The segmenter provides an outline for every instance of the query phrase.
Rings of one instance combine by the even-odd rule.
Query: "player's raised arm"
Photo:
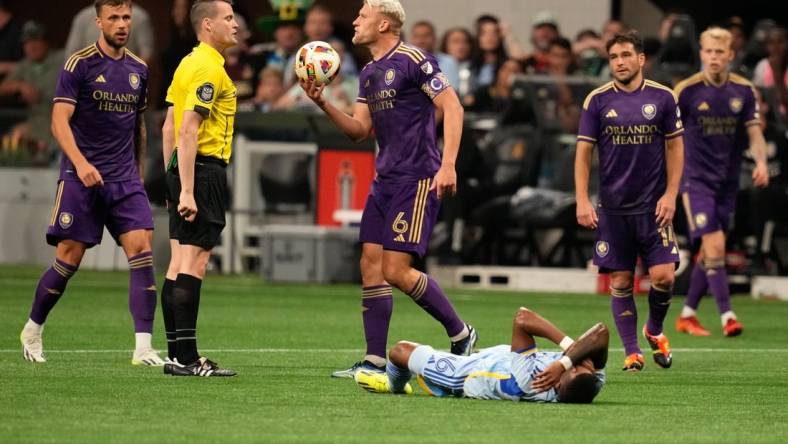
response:
[[[89,163],[76,144],[74,136],[69,123],[75,109],[75,105],[65,102],[55,102],[53,106],[51,128],[53,135],[64,153],[75,167],[77,175],[85,187],[103,186],[103,180],[100,173],[93,165]]]
[[[592,158],[594,143],[578,139],[576,147],[575,167],[574,168],[576,195],[576,215],[578,223],[584,227],[594,229],[597,227],[598,217],[589,197],[589,182],[592,162]]]
[[[572,340],[563,332],[551,322],[535,312],[522,306],[518,311],[514,319],[511,347],[512,351],[520,351],[531,348],[535,345],[534,336],[546,338],[565,349],[572,344]]]
[[[431,188],[436,190],[439,199],[446,195],[453,196],[457,191],[457,179],[455,167],[463,126],[464,110],[453,88],[447,88],[437,95],[433,100],[435,107],[443,117],[444,137],[444,143],[441,166],[435,177]]]
[[[178,168],[181,184],[181,191],[178,208],[179,214],[187,221],[192,222],[196,217],[197,211],[197,207],[194,196],[194,173],[198,140],[198,133],[203,117],[198,111],[186,110],[178,133],[179,146],[177,151],[178,159]]]
[[[349,116],[326,101],[322,94],[325,86],[317,86],[313,82],[300,80],[300,85],[305,91],[308,97],[312,100],[322,109],[338,128],[342,132],[355,142],[359,143],[367,139],[371,133],[372,129],[372,119],[368,107],[366,103],[355,103],[353,109],[353,115]]]
[[[532,384],[533,389],[539,391],[547,390],[555,386],[560,380],[562,374],[587,359],[591,359],[595,369],[600,370],[604,368],[607,360],[607,352],[609,341],[609,332],[606,326],[599,322],[585,333],[566,350],[563,357],[559,360],[552,363],[542,372],[537,375]]]

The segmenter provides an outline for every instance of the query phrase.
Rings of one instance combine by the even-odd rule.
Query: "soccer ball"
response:
[[[330,84],[337,76],[340,69],[340,57],[336,50],[328,43],[321,41],[314,41],[306,44],[301,47],[296,54],[295,69],[296,76],[301,80],[306,81],[310,80],[318,86]]]

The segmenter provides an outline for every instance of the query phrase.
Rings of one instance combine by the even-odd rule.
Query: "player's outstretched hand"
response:
[[[596,229],[598,224],[598,217],[592,203],[588,199],[577,201],[576,215],[578,223],[585,228]]]
[[[181,192],[179,200],[178,209],[179,215],[189,222],[193,222],[195,219],[198,211],[196,203],[193,194]]]
[[[660,229],[672,224],[672,219],[675,213],[676,200],[675,196],[671,196],[666,194],[661,197],[657,203],[655,212],[656,218],[656,222]]]
[[[299,80],[300,85],[310,99],[322,108],[325,102],[325,100],[322,95],[325,85],[318,86],[312,81]]]
[[[558,361],[554,361],[543,371],[541,373],[537,374],[532,383],[531,386],[535,391],[540,392],[548,390],[557,384],[565,370],[563,364]]]
[[[103,186],[104,184],[103,179],[98,171],[91,163],[85,162],[83,165],[75,166],[77,175],[84,186],[88,188],[96,186]]]
[[[441,166],[433,179],[430,191],[437,190],[437,197],[441,200],[445,195],[450,197],[455,195],[457,191],[457,177],[454,168],[447,166]]]
[[[757,187],[762,188],[768,186],[769,182],[769,178],[768,167],[765,162],[758,162],[753,170],[752,175],[753,184]]]

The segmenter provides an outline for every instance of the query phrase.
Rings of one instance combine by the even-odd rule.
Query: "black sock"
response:
[[[200,289],[202,280],[196,277],[185,274],[178,274],[173,291],[173,303],[175,324],[176,328],[177,350],[177,355],[179,363],[184,364],[189,364],[199,360],[199,355],[197,351],[196,330],[197,319],[200,297]]]
[[[176,331],[173,304],[173,288],[176,281],[165,278],[161,293],[161,302],[168,352],[168,358],[173,359],[177,358]]]

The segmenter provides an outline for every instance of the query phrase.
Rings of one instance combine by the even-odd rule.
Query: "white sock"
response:
[[[680,316],[682,318],[684,318],[696,316],[696,310],[695,310],[690,307],[686,305],[684,305]]]
[[[25,330],[30,330],[39,333],[41,332],[43,328],[43,324],[38,324],[31,319],[30,320],[29,318],[24,327]]]
[[[466,324],[465,324],[462,331],[456,335],[450,338],[450,342],[455,342],[459,341],[468,337],[469,333],[468,325]]]
[[[735,314],[733,311],[729,310],[721,315],[721,322],[723,327],[725,326],[729,319],[737,319]]]
[[[135,344],[136,342],[135,349],[138,350],[145,350],[152,349],[152,342],[151,344],[152,334],[150,333],[135,333]]]
[[[375,365],[375,366],[382,367],[386,365],[386,359],[382,357],[374,355],[365,355],[364,360],[368,361]]]

